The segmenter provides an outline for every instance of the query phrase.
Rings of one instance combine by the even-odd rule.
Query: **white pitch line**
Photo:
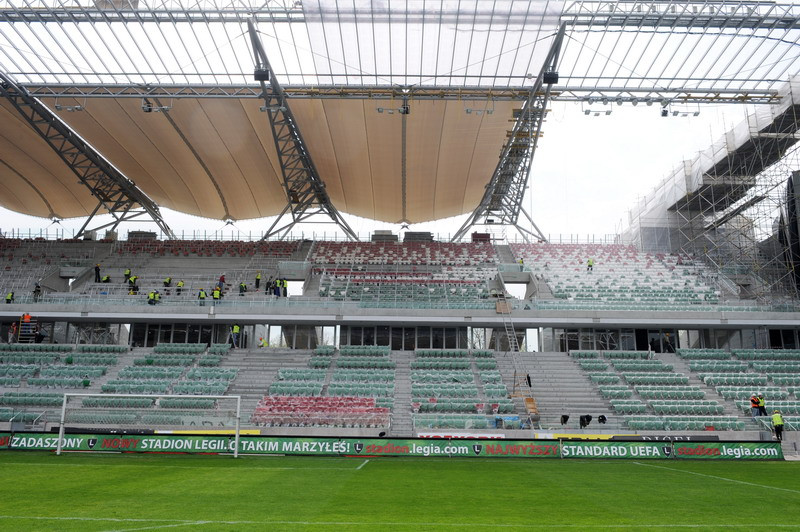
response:
[[[82,467],[80,468],[93,467],[104,468],[108,467],[155,468],[202,469],[219,470],[221,467],[205,466],[193,466],[163,465],[155,464],[151,465],[131,463],[123,464],[100,463],[96,464],[73,464],[43,463],[8,462],[1,465],[10,465],[23,466],[29,468],[41,466],[68,467]],[[333,470],[352,471],[352,467],[264,467],[259,470]]]
[[[356,470],[361,470],[369,461],[369,459],[366,459],[365,461],[356,468]]]
[[[204,521],[193,521],[191,522],[162,525],[157,525],[144,527],[121,529],[114,529],[102,532],[131,532],[145,530],[156,530],[160,529],[181,527],[207,524],[210,522]]]
[[[637,529],[646,528],[650,529],[665,528],[743,528],[752,529],[754,524],[706,523],[698,524],[663,524],[649,523],[627,524],[593,524],[527,523],[519,524],[495,523],[416,522],[324,521],[292,521],[286,520],[264,521],[200,520],[154,519],[132,518],[57,517],[31,516],[6,516],[0,515],[0,519],[16,519],[70,521],[105,522],[174,523],[174,524],[131,529],[124,529],[132,531],[195,525],[256,525],[260,526],[277,525],[353,526],[420,527],[442,528],[447,527],[460,528],[469,527],[478,528],[573,529],[583,530],[588,529]],[[776,524],[758,523],[758,527],[791,528],[800,528],[800,524]]]
[[[633,462],[637,465],[679,472],[704,477],[757,487],[782,491],[793,493],[800,494],[800,490],[790,489],[755,483],[706,474],[680,469],[673,468],[635,461]]]

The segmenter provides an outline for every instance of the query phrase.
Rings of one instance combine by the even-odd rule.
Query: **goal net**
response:
[[[79,393],[65,393],[60,418],[57,454],[61,453],[61,444],[66,429],[74,430],[89,429],[93,431],[104,430],[151,430],[159,433],[169,433],[173,431],[203,431],[226,432],[235,436],[234,456],[238,455],[238,447],[240,432],[241,396],[185,395],[83,394]]]

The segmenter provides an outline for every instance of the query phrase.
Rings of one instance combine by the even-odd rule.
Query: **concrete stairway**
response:
[[[499,263],[505,264],[509,264],[516,263],[516,260],[511,250],[510,246],[506,244],[507,245],[496,245],[494,246],[496,254],[498,258]]]
[[[520,353],[521,359],[531,378],[534,396],[540,413],[540,426],[547,428],[561,427],[560,416],[566,414],[571,416],[567,428],[578,427],[580,415],[590,414],[596,420],[601,413],[612,419],[613,415],[608,403],[599,393],[584,374],[577,362],[566,353],[555,352]]]
[[[389,435],[393,437],[412,437],[414,433],[412,414],[411,401],[410,364],[413,357],[413,352],[393,351],[391,355],[392,360],[396,363],[394,403],[392,411],[392,421]]]

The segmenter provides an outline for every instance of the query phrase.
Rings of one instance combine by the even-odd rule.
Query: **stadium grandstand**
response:
[[[554,438],[566,435],[772,441],[771,417],[752,415],[750,398],[758,394],[787,421],[783,453],[797,453],[800,430],[800,220],[796,191],[800,186],[800,7],[790,2],[705,1],[621,2],[579,1],[345,2],[326,0],[184,4],[146,0],[0,1],[0,207],[58,223],[78,219],[80,228],[68,234],[5,229],[0,246],[0,431],[53,431],[64,419],[68,430],[185,431],[226,427],[225,396],[241,398],[241,425],[253,434],[297,436]],[[629,209],[618,235],[577,240],[546,237],[525,205],[537,189],[532,165],[552,106],[578,104],[588,118],[615,105],[655,111],[666,118],[721,104],[742,110],[743,119],[669,175],[660,184]],[[179,234],[171,226],[166,209],[227,226],[256,218],[264,223],[259,235]],[[417,225],[454,217],[458,220],[446,239]],[[366,236],[352,229],[354,216],[376,223]],[[62,413],[65,393],[91,395]],[[326,226],[326,237],[307,236]]]

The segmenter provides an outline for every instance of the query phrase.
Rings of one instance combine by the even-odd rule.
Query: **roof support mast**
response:
[[[140,221],[139,217],[147,214],[167,238],[175,238],[174,234],[164,221],[157,205],[148,196],[98,152],[71,129],[55,114],[24,88],[19,86],[5,74],[0,71],[0,95],[9,101],[30,126],[39,134],[90,191],[93,196],[99,200],[97,205],[75,236],[79,238],[91,231],[107,228],[115,231],[120,223],[133,220]],[[88,226],[96,214],[103,214],[102,210],[114,217],[111,222],[89,229]],[[52,218],[58,218],[57,213],[51,213]]]
[[[358,237],[349,226],[332,203],[322,180],[319,175],[288,104],[285,93],[278,83],[275,73],[271,67],[252,19],[247,21],[255,59],[255,78],[261,85],[261,97],[265,103],[264,109],[268,117],[274,140],[283,179],[283,186],[287,199],[287,204],[264,235],[264,239],[275,236],[283,239],[296,224],[308,221],[319,215],[325,215],[338,225],[348,238],[357,241]]]
[[[526,241],[533,237],[542,241],[546,239],[522,205],[529,178],[531,163],[536,149],[553,83],[557,82],[556,68],[565,31],[566,24],[562,23],[551,46],[542,68],[534,84],[529,97],[518,114],[517,119],[504,147],[497,166],[480,203],[451,240],[457,241],[464,237],[468,230],[475,225],[494,224],[514,226]],[[532,231],[523,227],[518,223],[521,212],[534,230]]]

